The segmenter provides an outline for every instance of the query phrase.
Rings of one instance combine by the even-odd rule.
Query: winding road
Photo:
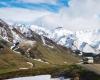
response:
[[[97,74],[100,75],[100,64],[78,64],[81,66],[85,68],[90,71],[92,71]]]

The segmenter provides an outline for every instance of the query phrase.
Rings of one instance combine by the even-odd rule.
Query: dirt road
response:
[[[79,65],[89,70],[94,72],[99,75],[100,75],[100,64],[81,64]]]

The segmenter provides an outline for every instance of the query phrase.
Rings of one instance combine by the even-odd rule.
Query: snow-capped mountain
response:
[[[0,34],[2,37],[4,39],[11,42],[15,43],[17,41],[22,41],[24,39],[32,39],[30,38],[34,35],[32,35],[32,31],[40,35],[40,36],[44,36],[50,39],[58,44],[59,44],[68,48],[70,48],[74,50],[78,50],[77,49],[81,51],[85,51],[85,52],[87,51],[91,52],[92,51],[88,50],[89,49],[85,50],[86,45],[87,45],[93,50],[92,52],[95,51],[96,53],[96,49],[98,51],[100,51],[100,29],[91,30],[79,31],[74,32],[67,30],[62,27],[58,27],[52,30],[47,29],[39,26],[33,25],[16,24],[9,26],[2,20],[0,20]],[[42,39],[43,41],[43,37],[41,37]]]
[[[11,30],[7,24],[2,20],[0,18],[0,34],[2,38],[8,41],[12,41],[13,40]]]
[[[100,35],[99,30],[87,30],[85,31],[80,31],[76,32],[77,42],[77,47],[82,50],[83,47],[85,47],[85,45],[89,45],[92,49],[96,50],[100,49],[99,47],[100,45]],[[90,51],[88,50],[87,50],[88,52]]]
[[[100,29],[93,30],[79,31],[74,32],[67,30],[62,27],[58,27],[54,29],[51,31],[47,30],[43,28],[40,28],[37,26],[36,30],[33,30],[38,33],[39,33],[39,34],[47,37],[52,40],[58,44],[62,45],[68,48],[70,48],[74,50],[78,50],[77,49],[81,51],[87,52],[100,53]],[[33,25],[32,25],[31,29],[34,29]]]
[[[51,39],[58,44],[71,48],[73,44],[73,42],[74,42],[76,38],[73,32],[72,32],[68,30],[66,30],[62,27],[57,27],[59,28],[54,29],[51,35],[53,35],[49,38]]]

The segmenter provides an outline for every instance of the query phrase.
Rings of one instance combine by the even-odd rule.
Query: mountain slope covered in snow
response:
[[[0,33],[3,38],[4,39],[10,41],[14,40],[13,41],[14,44],[16,41],[20,41],[19,42],[23,40],[24,39],[31,39],[33,37],[32,34],[34,32],[41,36],[41,37],[43,41],[44,42],[43,38],[46,37],[50,39],[56,43],[66,47],[69,48],[71,48],[73,50],[78,50],[86,52],[89,51],[87,52],[99,53],[100,51],[100,29],[90,30],[85,30],[73,32],[65,29],[62,27],[58,27],[54,29],[50,30],[39,26],[33,25],[31,25],[17,24],[11,25],[9,28],[6,23],[1,20],[1,22],[2,22],[6,25],[2,27],[0,29]],[[86,46],[87,45],[92,49],[85,48]],[[6,29],[5,27],[6,26]]]

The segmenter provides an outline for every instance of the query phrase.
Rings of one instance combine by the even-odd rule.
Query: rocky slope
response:
[[[27,28],[20,26],[11,26],[7,24],[3,21],[1,19],[0,24],[0,55],[0,64],[1,62],[0,69],[0,74],[12,71],[20,70],[21,69],[27,69],[32,68],[43,67],[43,68],[48,66],[63,65],[67,65],[80,62],[79,61],[79,58],[74,56],[71,51],[72,50],[68,49],[67,48],[57,44],[53,41],[45,36],[41,33],[41,34],[34,31],[32,29],[34,29],[34,27],[31,29],[32,28]]]
[[[45,37],[47,37],[48,38],[56,43],[66,47],[69,48],[74,49],[72,50],[77,50],[77,49],[84,52],[90,51],[90,52],[98,54],[99,52],[100,54],[100,31],[99,29],[91,30],[78,31],[74,32],[67,30],[62,27],[58,27],[54,29],[50,30],[39,26],[33,25],[16,24],[9,26],[3,21],[1,19],[1,29],[0,33],[4,39],[12,42],[13,39],[13,43],[17,41],[21,41],[23,39],[33,39],[34,36],[31,34],[35,33],[39,35],[40,35],[40,36],[44,43],[44,38]],[[4,24],[3,26],[2,28],[2,24]],[[88,49],[87,46],[86,47],[87,44],[88,46]],[[84,43],[86,44],[85,46],[84,44]],[[41,36],[45,36],[43,37]]]

